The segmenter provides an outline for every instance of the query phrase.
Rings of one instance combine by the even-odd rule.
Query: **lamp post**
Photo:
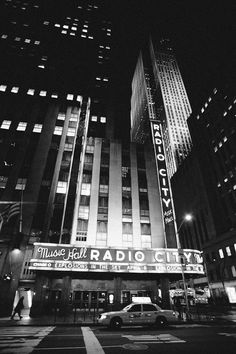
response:
[[[181,228],[185,222],[188,222],[192,220],[192,215],[190,214],[186,214],[183,219],[178,228],[176,232],[176,238],[178,253],[180,257],[181,255],[181,270],[183,285],[184,289],[184,293],[186,305],[187,313],[186,315],[188,316],[189,310],[188,298],[187,293],[187,289],[186,284],[184,271],[183,266],[182,251],[179,236],[179,232]]]

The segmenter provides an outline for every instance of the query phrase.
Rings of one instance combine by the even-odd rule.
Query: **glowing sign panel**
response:
[[[142,272],[153,273],[181,273],[181,261],[179,252],[176,248],[168,249],[148,249],[144,250],[132,249],[98,248],[100,247],[79,247],[72,245],[41,243],[34,243],[34,253],[30,263],[29,269],[39,270],[72,271],[88,271],[111,272],[121,272],[138,273]],[[204,274],[201,255],[198,250],[183,250],[184,264],[184,271],[188,273]]]

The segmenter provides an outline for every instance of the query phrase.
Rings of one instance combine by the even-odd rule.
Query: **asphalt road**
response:
[[[26,354],[30,353],[37,354],[73,354],[77,353],[82,354],[117,354],[134,352],[147,353],[155,353],[202,354],[236,354],[236,325],[214,326],[200,326],[192,325],[191,327],[187,326],[171,327],[161,330],[157,330],[153,328],[131,327],[125,327],[115,331],[100,327],[54,327],[50,326],[42,327],[13,327],[1,328],[0,337],[0,353],[9,354],[21,353]]]

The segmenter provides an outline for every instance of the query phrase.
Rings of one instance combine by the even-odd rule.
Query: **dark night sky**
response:
[[[115,19],[114,44],[116,55],[116,83],[118,87],[118,100],[127,108],[130,91],[130,84],[138,53],[140,48],[150,32],[155,33],[157,37],[170,37],[192,107],[197,109],[204,102],[208,95],[218,82],[224,83],[235,74],[235,23],[236,6],[233,1],[221,1],[167,0],[163,1],[155,0],[112,0]]]

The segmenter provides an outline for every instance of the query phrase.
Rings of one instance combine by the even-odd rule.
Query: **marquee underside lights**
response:
[[[181,273],[181,257],[183,260],[184,273],[195,274],[204,274],[201,254],[198,250],[186,249],[181,251],[181,256],[178,249],[172,248],[167,249],[163,248],[149,249],[143,250],[133,249],[88,247],[79,247],[72,245],[41,243],[34,243],[34,253],[30,263],[29,269],[36,270],[61,271],[86,272],[100,272],[147,273]]]

